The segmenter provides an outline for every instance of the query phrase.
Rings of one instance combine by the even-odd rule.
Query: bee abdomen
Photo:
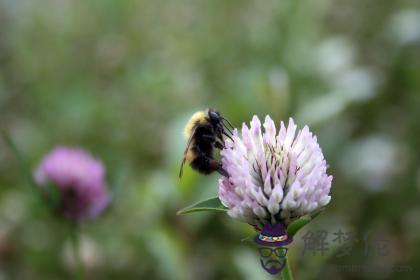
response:
[[[211,159],[204,157],[196,157],[191,163],[191,167],[201,173],[205,174],[209,174],[219,169],[219,163],[217,160]]]

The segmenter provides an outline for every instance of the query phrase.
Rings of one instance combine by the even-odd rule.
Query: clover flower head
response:
[[[70,220],[82,221],[95,218],[106,208],[110,201],[110,195],[107,190],[107,186],[105,182],[105,172],[102,163],[94,158],[88,153],[82,149],[63,147],[57,147],[45,156],[34,173],[34,179],[41,189],[45,190],[46,186],[52,184],[58,191],[60,200],[58,208],[59,213]]]
[[[242,126],[241,137],[235,128],[232,142],[229,138],[225,142],[225,148],[221,151],[222,165],[230,176],[219,179],[219,197],[221,201],[228,209],[229,216],[243,221],[260,228],[267,223],[275,224],[280,223],[286,225],[293,219],[310,213],[328,204],[331,198],[329,194],[333,177],[326,174],[327,165],[316,137],[309,130],[307,126],[298,131],[293,119],[289,119],[288,128],[282,121],[278,133],[272,119],[267,115],[263,124],[264,133],[261,129],[261,123],[257,116],[254,116],[249,127],[244,123]]]

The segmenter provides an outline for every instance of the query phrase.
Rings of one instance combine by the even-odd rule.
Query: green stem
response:
[[[286,264],[282,271],[281,272],[281,279],[284,280],[293,280],[293,276],[292,271],[289,264],[289,260],[286,254],[285,258]]]
[[[79,251],[79,240],[78,229],[77,225],[72,224],[70,228],[70,233],[71,245],[76,266],[76,270],[75,279],[81,280],[85,279],[84,267],[83,264]]]
[[[37,189],[33,180],[32,179],[32,174],[28,165],[18,148],[14,141],[10,136],[4,129],[0,128],[0,133],[4,140],[6,144],[7,144],[14,155],[18,163],[18,165],[25,179],[28,183],[29,185],[34,187],[34,189]]]
[[[47,202],[46,204],[54,213],[56,209],[56,202],[52,200],[53,196],[48,191],[46,188],[41,188],[34,182],[32,173],[28,163],[16,144],[12,138],[7,131],[0,127],[0,137],[2,137],[16,159],[18,166],[23,177],[27,183],[31,187],[31,191],[42,200]]]

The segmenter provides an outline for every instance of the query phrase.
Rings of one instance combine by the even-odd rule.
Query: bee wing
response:
[[[185,163],[186,159],[186,155],[192,142],[192,140],[194,137],[197,127],[196,125],[193,130],[188,140],[186,148],[184,152],[183,159],[181,163],[179,174],[179,178],[181,178],[183,174],[183,167]]]

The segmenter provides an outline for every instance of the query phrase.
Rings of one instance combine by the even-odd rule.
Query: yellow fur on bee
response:
[[[207,120],[208,111],[199,111],[195,113],[194,113],[187,123],[184,129],[184,134],[187,139],[191,136],[192,131],[197,122],[204,125]]]

